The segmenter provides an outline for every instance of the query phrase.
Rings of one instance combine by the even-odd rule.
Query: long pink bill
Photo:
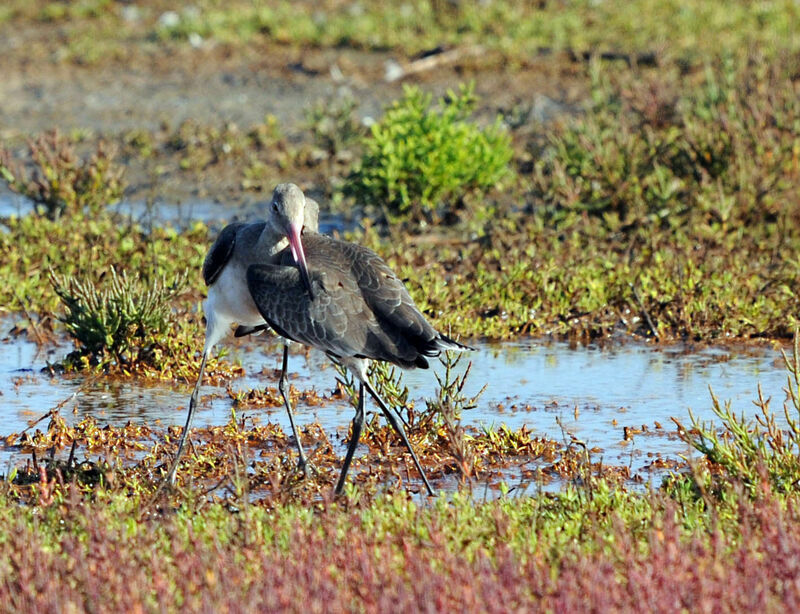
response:
[[[304,251],[301,240],[302,226],[290,225],[287,237],[289,241],[291,252],[294,260],[299,269],[302,281],[308,292],[311,299],[313,300],[314,296],[309,275]]]

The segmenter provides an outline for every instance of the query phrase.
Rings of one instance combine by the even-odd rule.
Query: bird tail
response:
[[[437,332],[437,335],[432,339],[424,341],[422,345],[417,345],[416,348],[419,353],[414,360],[403,367],[406,368],[412,368],[415,366],[423,369],[428,368],[429,364],[426,357],[435,357],[440,355],[444,351],[473,351],[475,348],[465,345]]]
[[[475,348],[466,345],[452,339],[443,334],[440,333],[436,341],[436,346],[439,351],[474,351]]]

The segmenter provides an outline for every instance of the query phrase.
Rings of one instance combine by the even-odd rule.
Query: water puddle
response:
[[[187,229],[200,220],[213,228],[220,228],[229,223],[236,221],[251,221],[264,218],[267,198],[260,201],[247,204],[225,204],[217,201],[193,199],[187,202],[159,200],[148,202],[141,200],[123,200],[109,208],[146,228],[158,225],[168,225],[179,230]],[[34,212],[33,202],[0,186],[0,220],[13,216],[24,216]],[[345,219],[342,215],[321,211],[319,220],[320,230],[323,234],[329,234],[335,231],[352,230],[357,224],[353,219]]]
[[[28,215],[34,211],[33,203],[28,199],[20,196],[6,189],[4,185],[0,183],[0,220],[7,217]]]
[[[267,198],[247,204],[225,204],[211,200],[200,200],[194,199],[187,203],[168,201],[157,201],[153,204],[138,200],[130,201],[125,200],[113,206],[112,210],[121,213],[146,228],[158,225],[169,225],[179,230],[187,229],[199,220],[214,228],[221,228],[230,222],[247,222],[264,219],[267,206]],[[354,220],[346,220],[343,216],[322,211],[319,219],[320,233],[330,234],[334,231],[351,230],[356,226]]]
[[[572,435],[592,449],[592,460],[628,466],[648,480],[648,468],[654,459],[675,459],[690,452],[677,437],[671,416],[688,422],[688,408],[703,419],[712,420],[709,386],[738,412],[753,415],[759,382],[766,397],[771,395],[776,411],[785,398],[786,375],[779,352],[771,350],[701,348],[698,352],[682,346],[657,347],[632,342],[610,347],[569,347],[566,343],[524,342],[480,345],[469,357],[474,365],[464,393],[472,395],[488,382],[477,408],[464,413],[463,423],[479,427],[527,425],[534,435],[566,442]],[[23,338],[7,339],[0,354],[0,394],[5,408],[0,415],[0,436],[23,430],[30,422],[65,400],[62,414],[69,423],[91,415],[102,424],[183,424],[190,386],[97,380],[88,383],[84,376],[52,376],[42,370],[49,362],[58,361],[70,348],[68,343],[43,351]],[[234,391],[277,384],[273,370],[279,367],[280,347],[273,338],[232,346],[232,357],[241,361],[248,375],[231,383]],[[336,372],[322,353],[297,349],[290,357],[291,383],[301,390],[313,389],[327,398],[335,387]],[[345,433],[354,412],[345,400],[335,400],[313,407],[298,403],[297,413],[300,424],[318,420],[329,433]],[[195,426],[224,424],[231,416],[232,403],[223,387],[204,386]],[[435,393],[436,379],[431,371],[407,371],[403,377],[417,405]],[[262,424],[273,421],[289,432],[288,420],[282,408],[240,409],[237,417],[245,415]],[[0,449],[0,473],[5,474],[8,465],[22,462],[24,454],[12,449]],[[625,441],[625,429],[646,430]]]

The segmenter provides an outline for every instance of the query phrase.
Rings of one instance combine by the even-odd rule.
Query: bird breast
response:
[[[246,283],[246,277],[244,268],[231,262],[224,269],[214,284],[209,288],[208,297],[205,303],[205,311],[207,319],[216,318],[221,326],[228,328],[234,323],[245,326],[254,326],[265,323],[251,296]]]

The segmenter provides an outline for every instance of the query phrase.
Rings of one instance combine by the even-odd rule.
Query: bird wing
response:
[[[299,272],[288,249],[279,258],[281,265],[253,265],[248,268],[248,286],[254,301],[262,316],[280,335],[320,348],[334,356],[366,358],[389,361],[404,367],[427,367],[426,356],[437,356],[442,348],[442,338],[419,311],[402,282],[385,262],[373,251],[358,245],[312,234],[303,240],[314,297],[312,301],[300,279]]]
[[[309,272],[315,299],[310,298],[300,278],[299,270],[295,266],[272,265],[251,265],[247,270],[247,284],[252,297],[262,317],[282,336],[317,348],[336,356],[355,356],[364,347],[366,331],[363,325],[363,303],[357,294],[357,288],[348,287],[347,280],[341,280],[331,284],[327,273],[318,271]]]
[[[437,355],[438,351],[427,352],[424,348],[437,336],[437,332],[418,309],[404,284],[390,267],[374,251],[356,244],[347,244],[346,250],[353,253],[349,256],[352,266],[352,271],[365,300],[383,329],[387,332],[395,329],[398,336],[406,339],[428,356]]]
[[[210,249],[204,261],[202,270],[203,278],[207,286],[212,285],[216,280],[224,268],[233,253],[235,246],[237,232],[246,224],[240,223],[235,223],[227,226],[222,230]]]

